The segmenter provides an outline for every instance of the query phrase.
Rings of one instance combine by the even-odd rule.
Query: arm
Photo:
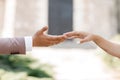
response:
[[[80,38],[81,39],[80,42],[82,43],[92,41],[96,43],[97,45],[108,53],[114,56],[119,57],[120,57],[120,45],[118,44],[113,43],[105,39],[98,35],[93,34],[84,32],[77,32],[73,31],[75,32],[69,32],[65,34],[68,38],[72,37],[73,38]]]
[[[25,54],[25,43],[24,38],[0,38],[0,54],[11,54],[9,53],[13,54],[11,53],[15,54],[19,54],[17,53],[24,54]]]
[[[112,55],[120,58],[120,45],[115,43],[113,43],[97,35],[93,35],[94,37],[93,41],[100,47],[108,53]]]
[[[64,35],[55,36],[46,34],[45,33],[48,29],[48,27],[43,27],[42,29],[36,32],[32,38],[33,40],[33,44],[32,42],[33,47],[46,47],[58,44],[62,42],[66,39],[66,36]]]
[[[44,27],[38,31],[34,34],[32,38],[28,37],[22,38],[0,38],[0,54],[11,54],[9,53],[18,54],[25,54],[26,52],[26,50],[31,50],[33,46],[34,47],[46,47],[51,46],[56,44],[60,44],[59,43],[64,41],[66,38],[64,35],[55,36],[51,35],[45,34],[45,31],[49,30],[48,29],[48,27]]]

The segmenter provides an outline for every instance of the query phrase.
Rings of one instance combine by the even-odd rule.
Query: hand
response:
[[[45,31],[49,30],[48,29],[47,25],[46,27],[44,27],[40,30],[34,34],[33,39],[33,45],[34,47],[38,47],[42,46],[40,47],[44,46],[43,47],[47,46],[51,46],[59,43],[64,41],[66,38],[66,36],[64,35],[54,36],[46,34],[45,35]]]
[[[94,34],[89,33],[85,32],[80,32],[74,31],[72,32],[68,32],[63,35],[65,35],[69,38],[80,38],[80,40],[81,38],[80,43],[88,42],[94,40]]]

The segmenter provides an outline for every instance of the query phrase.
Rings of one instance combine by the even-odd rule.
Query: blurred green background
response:
[[[47,64],[44,64],[37,61],[39,60],[34,59],[30,56],[13,55],[1,55],[0,58],[0,80],[9,80],[7,79],[12,80],[54,80],[53,77],[54,71],[53,73],[52,66],[46,63]]]

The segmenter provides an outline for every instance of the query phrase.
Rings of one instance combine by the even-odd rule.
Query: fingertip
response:
[[[44,30],[47,30],[48,28],[48,26],[43,27]]]
[[[66,37],[70,37],[71,35],[68,33],[65,34]]]
[[[65,34],[63,34],[64,39],[65,38],[67,38],[69,37]]]
[[[67,34],[68,33],[64,33],[62,34],[66,36]]]
[[[84,40],[80,40],[80,44],[84,43],[85,41]]]
[[[71,32],[65,32],[67,33],[63,33],[66,35],[73,33]]]
[[[69,38],[65,35],[62,35],[61,37],[61,41],[63,41]]]
[[[63,35],[62,37],[61,35],[61,40],[63,40],[67,39],[67,37]]]
[[[48,27],[46,26],[44,27],[39,31],[42,33],[48,30]]]
[[[77,36],[78,34],[76,32],[72,31],[73,32],[68,32],[64,34],[68,37]]]

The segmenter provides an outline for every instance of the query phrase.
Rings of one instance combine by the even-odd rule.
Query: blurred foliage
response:
[[[111,68],[116,70],[120,70],[120,59],[111,55],[110,55],[104,51],[100,49],[99,50],[98,54],[99,53],[100,53],[103,59],[107,65]],[[117,35],[111,39],[111,41],[119,44],[120,42],[120,35]]]
[[[52,66],[48,64],[45,64],[41,63],[37,60],[32,58],[33,57],[22,55],[1,55],[0,58],[0,80],[53,80],[53,76],[51,75],[53,75]]]

